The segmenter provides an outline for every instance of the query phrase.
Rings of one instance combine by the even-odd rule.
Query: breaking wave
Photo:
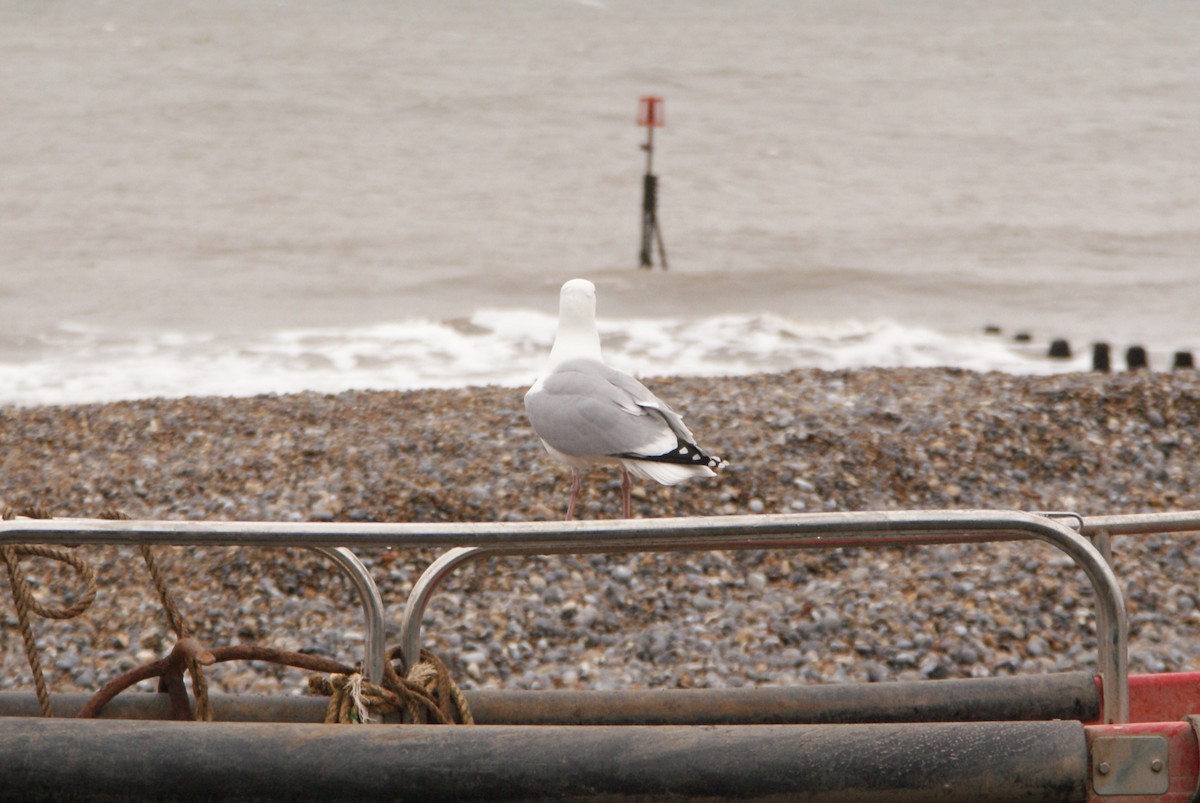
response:
[[[291,329],[250,334],[158,332],[128,333],[76,326],[58,326],[38,336],[0,341],[0,402],[12,404],[68,404],[163,396],[206,395],[238,396],[305,391],[334,392],[350,389],[406,389],[494,384],[518,387],[533,382],[553,340],[557,318],[540,312],[513,310],[481,310],[468,317],[441,321],[419,320],[346,328]],[[864,321],[799,322],[778,316],[728,314],[695,319],[645,319],[601,320],[600,327],[607,361],[636,375],[735,375],[813,367],[820,369],[954,366],[973,370],[1036,374],[1087,369],[1088,355],[1050,361],[1042,344],[1022,344],[984,333],[953,334],[884,320]]]

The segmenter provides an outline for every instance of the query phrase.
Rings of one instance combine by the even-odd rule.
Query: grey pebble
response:
[[[1096,669],[1092,592],[1071,561],[1038,544],[1012,542],[972,546],[494,558],[447,576],[424,620],[424,642],[475,686],[562,688],[716,687],[870,681]],[[667,381],[666,398],[686,400],[685,418],[705,443],[733,462],[718,478],[667,489],[640,483],[634,509],[638,518],[799,511],[991,508],[1119,513],[1200,508],[1193,481],[1200,473],[1200,378],[1182,372],[1031,377],[925,369],[861,370]],[[509,387],[403,393],[300,394],[250,399],[155,400],[58,408],[6,409],[6,461],[0,499],[21,503],[33,487],[59,515],[93,516],[111,504],[138,518],[303,521],[548,521],[562,519],[568,477],[547,461],[524,421],[519,392]],[[326,561],[303,550],[162,549],[184,615],[204,642],[214,646],[245,641],[289,647],[351,663],[361,658],[364,634],[360,610],[350,586]],[[136,549],[80,549],[97,568],[101,596],[79,619],[38,623],[38,640],[61,688],[87,688],[164,654],[174,642]],[[1117,568],[1131,605],[1131,672],[1200,670],[1200,645],[1195,639],[1200,552],[1189,538],[1140,537],[1114,540]],[[432,554],[362,549],[387,604],[389,644],[408,593]],[[293,693],[304,686],[303,672],[230,662],[211,669],[214,690]],[[596,471],[581,509],[585,518],[610,518],[618,505],[618,478]],[[28,688],[33,680],[19,646],[0,654],[0,686]],[[39,561],[28,568],[41,596],[52,588]],[[44,452],[71,456],[71,463],[33,459]],[[0,606],[10,633],[16,617]]]

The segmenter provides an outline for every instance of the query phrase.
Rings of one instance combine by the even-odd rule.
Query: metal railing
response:
[[[1103,718],[1107,724],[1128,721],[1127,682],[1127,628],[1122,591],[1110,565],[1088,540],[1058,520],[1030,514],[986,511],[901,512],[897,513],[853,513],[726,517],[678,520],[646,520],[683,525],[675,528],[653,526],[648,533],[638,520],[599,525],[590,542],[567,549],[544,547],[457,547],[443,554],[419,577],[406,602],[401,629],[401,653],[405,657],[418,655],[422,620],[428,604],[441,581],[464,564],[496,555],[571,554],[614,552],[613,540],[636,533],[639,540],[636,549],[623,548],[618,551],[693,551],[704,549],[873,547],[1027,540],[1042,540],[1067,553],[1086,574],[1096,594],[1099,673],[1106,689]],[[665,537],[674,530],[676,537]]]
[[[17,519],[0,522],[0,543],[278,547],[313,548],[334,559],[351,577],[362,601],[368,629],[364,672],[372,678],[381,677],[384,658],[382,602],[366,568],[348,551],[350,547],[452,548],[423,573],[405,606],[401,637],[402,654],[408,659],[418,654],[423,611],[439,581],[460,564],[489,555],[573,554],[658,551],[672,552],[726,549],[874,547],[1026,540],[1046,541],[1069,555],[1088,577],[1096,596],[1099,672],[1105,685],[1103,722],[1120,724],[1128,720],[1127,660],[1128,638],[1123,597],[1117,578],[1098,550],[1084,536],[1061,521],[1028,513],[996,511],[908,511],[900,512],[832,513],[565,522],[388,524],[236,522],[188,522],[70,519]]]
[[[20,544],[99,545],[117,546],[135,543],[182,546],[250,546],[281,547],[292,546],[282,534],[266,539],[252,538],[250,542],[233,543],[219,534],[210,534],[213,530],[247,526],[252,524],[226,524],[221,528],[210,527],[214,522],[174,522],[73,519],[18,519],[0,520],[0,545]],[[347,546],[314,546],[307,547],[334,562],[350,581],[360,601],[365,619],[365,636],[363,674],[369,679],[382,680],[386,651],[383,601],[372,576],[360,559]],[[136,533],[145,534],[147,527],[154,529],[160,537],[147,541],[138,541]]]

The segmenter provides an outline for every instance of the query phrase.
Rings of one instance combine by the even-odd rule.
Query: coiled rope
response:
[[[58,620],[74,618],[91,606],[97,593],[95,573],[91,566],[70,549],[35,545],[0,545],[0,556],[6,567],[26,656],[33,676],[40,709],[44,717],[52,717],[50,696],[31,620],[31,614]],[[36,557],[66,563],[73,568],[84,589],[75,603],[66,607],[56,607],[44,604],[37,599],[19,565],[23,557]],[[168,587],[165,575],[157,563],[152,547],[143,544],[140,549],[167,617],[170,626],[181,641],[191,634]],[[197,718],[207,721],[212,719],[206,679],[199,663],[191,658],[186,662],[195,695]],[[19,511],[4,505],[0,510],[0,519],[11,520],[19,516],[34,519],[48,519],[53,518],[46,509],[39,507],[26,508]],[[112,520],[128,520],[129,516],[117,510],[105,510],[98,518]]]
[[[403,677],[399,674],[400,648],[390,650],[382,684],[372,683],[350,668],[323,668],[328,674],[309,677],[309,691],[331,697],[324,721],[332,723],[368,723],[389,713],[399,713],[406,723],[475,724],[467,699],[440,659],[427,649],[421,649],[420,658]],[[89,608],[97,595],[94,569],[70,549],[35,545],[0,545],[0,557],[6,566],[27,659],[33,675],[40,708],[44,717],[52,717],[50,697],[31,621],[32,613],[49,619],[71,619]],[[191,678],[195,705],[195,719],[212,722],[213,714],[202,664],[240,658],[271,661],[296,666],[318,662],[306,656],[247,646],[207,651],[193,639],[151,546],[139,546],[169,624],[178,637],[176,648],[168,658],[134,669],[107,683],[79,716],[94,716],[107,700],[142,677],[159,677],[162,692],[176,660],[182,660]],[[66,563],[74,569],[84,588],[77,601],[65,607],[53,607],[38,600],[20,568],[21,558],[37,557]],[[0,519],[9,520],[19,517],[52,519],[44,508],[29,508],[19,511],[0,505]],[[127,520],[131,517],[111,508],[99,514],[102,519]],[[180,704],[186,708],[186,695],[178,684],[167,690],[182,695]]]
[[[45,717],[52,717],[50,698],[31,621],[32,614],[52,619],[69,619],[78,616],[92,604],[96,595],[95,574],[91,567],[81,558],[65,548],[33,545],[0,545],[0,556],[6,567],[25,652],[33,676],[40,709]],[[85,589],[74,604],[64,607],[56,607],[45,604],[38,600],[20,568],[20,560],[25,557],[36,557],[65,563],[72,567]],[[44,509],[32,508],[18,512],[6,506],[0,512],[0,518],[11,520],[19,515],[31,518],[51,518]]]

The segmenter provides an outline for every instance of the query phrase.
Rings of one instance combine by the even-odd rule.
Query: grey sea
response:
[[[938,365],[1028,373],[1086,369],[1091,342],[1146,345],[1154,367],[1165,367],[1172,351],[1200,346],[1200,9],[1193,0],[968,3],[949,0],[794,2],[691,0],[310,2],[122,0],[60,3],[13,0],[0,9],[0,404],[66,403],[151,396],[505,384],[531,381],[552,338],[559,284],[578,275],[596,281],[609,361],[641,374],[732,374],[807,366]],[[655,133],[660,225],[671,269],[638,270],[644,130],[635,125],[639,97],[662,96],[667,124]],[[1057,336],[1072,342],[1074,358],[1049,361],[1044,344]]]

